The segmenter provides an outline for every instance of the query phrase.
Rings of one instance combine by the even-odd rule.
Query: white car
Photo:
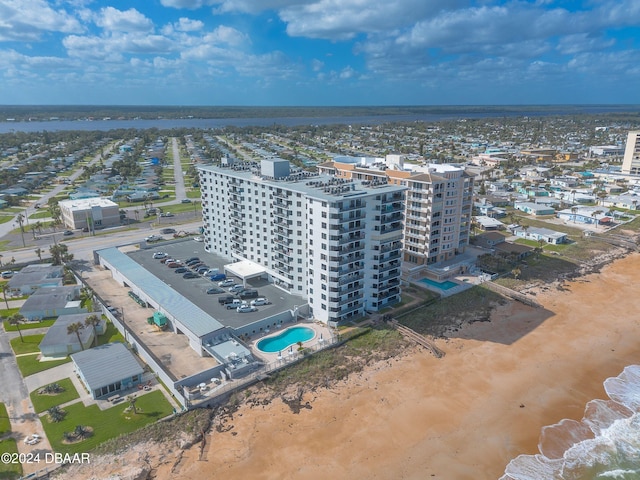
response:
[[[252,306],[259,306],[268,305],[271,303],[265,298],[256,298],[256,299],[251,301],[250,304]]]
[[[158,241],[163,239],[163,237],[162,236],[153,234],[147,237],[145,237],[145,241],[150,242]]]
[[[257,308],[253,306],[248,305],[245,305],[237,307],[236,311],[240,313],[246,313],[253,312],[257,311]]]
[[[196,236],[195,238],[194,236],[194,241],[199,242],[203,242],[204,240],[205,239],[201,236]]]
[[[233,285],[235,285],[235,281],[230,279],[226,279],[218,283],[218,286],[221,287],[229,287]]]
[[[163,259],[167,257],[167,253],[163,252],[155,252],[153,255],[153,259]]]

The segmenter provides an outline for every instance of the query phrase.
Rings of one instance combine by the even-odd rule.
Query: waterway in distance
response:
[[[467,111],[464,107],[440,107],[438,113],[426,113],[388,114],[357,116],[276,117],[234,118],[184,118],[81,120],[26,121],[22,122],[8,121],[0,121],[0,134],[18,132],[61,131],[105,131],[119,129],[133,129],[144,130],[154,128],[163,130],[176,128],[193,129],[215,129],[230,126],[240,127],[259,126],[264,127],[278,125],[289,127],[305,125],[331,125],[335,124],[372,125],[397,122],[435,122],[444,120],[512,117],[530,117],[619,113],[633,113],[640,114],[640,106],[636,105],[552,105],[548,106],[523,106],[487,107],[486,111],[471,105]]]

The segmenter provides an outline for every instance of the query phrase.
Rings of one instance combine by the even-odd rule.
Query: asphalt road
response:
[[[11,333],[5,332],[3,328],[0,331],[0,401],[6,405],[12,423],[25,420],[25,416],[33,415],[23,410],[23,402],[29,395],[17,366],[16,359],[10,346],[9,340],[15,336]]]

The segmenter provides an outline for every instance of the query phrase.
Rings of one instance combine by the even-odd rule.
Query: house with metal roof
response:
[[[111,343],[73,354],[71,358],[76,372],[94,399],[116,394],[121,391],[129,389],[141,383],[144,368],[123,343]]]
[[[29,320],[40,320],[46,318],[53,318],[67,314],[77,314],[87,312],[86,308],[82,308],[79,296],[81,288],[78,285],[51,287],[40,288],[28,298],[18,312]]]
[[[59,287],[63,286],[63,278],[64,272],[62,266],[55,266],[51,264],[32,264],[24,267],[9,280],[8,285],[10,291],[22,295],[30,295],[38,289],[48,287]]]
[[[88,349],[93,345],[95,339],[93,326],[85,326],[85,320],[92,313],[79,313],[81,314],[60,315],[53,325],[48,329],[39,346],[41,352],[44,357],[65,357],[76,352]],[[80,323],[84,327],[78,331],[78,334],[68,332],[68,326],[74,323]],[[105,326],[105,322],[101,320],[96,326],[95,330],[95,334],[99,335],[104,333]]]

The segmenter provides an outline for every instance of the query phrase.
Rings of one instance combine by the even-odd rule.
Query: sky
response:
[[[640,104],[640,0],[154,0],[132,1],[102,0],[0,0],[0,105],[198,105],[283,106],[599,104]]]

